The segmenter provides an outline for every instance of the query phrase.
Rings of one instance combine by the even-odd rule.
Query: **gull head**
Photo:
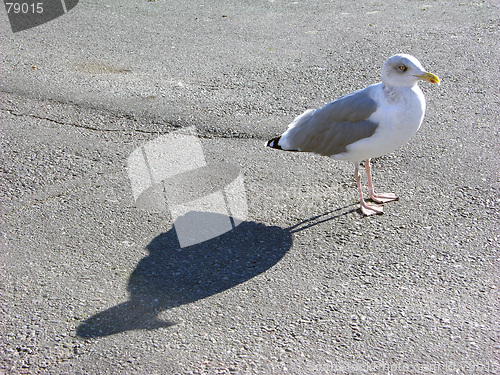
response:
[[[412,87],[417,84],[421,80],[433,83],[440,84],[439,78],[433,74],[425,71],[418,59],[408,54],[398,54],[389,58],[384,64],[382,68],[382,82],[387,85],[394,87]]]

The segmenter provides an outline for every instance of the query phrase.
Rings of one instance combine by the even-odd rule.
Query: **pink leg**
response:
[[[370,159],[365,160],[365,168],[368,180],[369,196],[370,199],[377,203],[384,203],[397,200],[399,199],[395,194],[391,193],[382,193],[376,194],[374,191],[372,182],[371,173]]]
[[[355,164],[355,177],[357,185],[361,208],[362,213],[366,216],[368,216],[376,214],[383,214],[383,207],[382,205],[366,203],[363,198],[363,196],[360,181],[360,176],[358,166],[360,164]]]

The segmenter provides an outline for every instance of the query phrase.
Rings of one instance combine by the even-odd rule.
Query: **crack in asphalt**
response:
[[[92,131],[111,132],[123,132],[121,133],[135,132],[147,134],[163,134],[168,132],[151,131],[139,129],[115,129],[99,128],[86,125],[82,125],[74,123],[65,122],[55,119],[47,117],[31,114],[20,113],[7,109],[0,109],[0,111],[7,112],[12,115],[18,117],[27,117],[39,119],[44,120],[55,123],[59,125],[66,126],[70,126]]]
[[[163,131],[157,131],[137,129],[116,129],[100,128],[62,121],[52,118],[29,113],[21,113],[8,109],[0,109],[0,111],[9,113],[11,115],[18,117],[28,117],[47,121],[64,126],[69,126],[92,131],[123,133],[132,133],[153,134],[160,135],[167,134],[174,130],[178,131],[182,130],[183,126],[169,123],[165,125],[170,127],[170,129]],[[264,138],[252,134],[244,133],[239,133],[233,132],[229,134],[216,131],[217,130],[209,130],[197,129],[197,137],[204,139],[249,139],[264,140]],[[138,121],[135,119],[125,116],[129,121]]]

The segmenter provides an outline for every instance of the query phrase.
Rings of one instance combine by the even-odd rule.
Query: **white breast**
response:
[[[371,137],[362,139],[346,147],[346,152],[331,157],[335,159],[348,160],[356,162],[370,158],[381,156],[394,151],[408,141],[418,130],[422,122],[425,111],[425,97],[417,84],[412,88],[400,88],[389,91],[383,89],[381,84],[374,93],[374,98],[380,107],[369,118],[380,125]]]

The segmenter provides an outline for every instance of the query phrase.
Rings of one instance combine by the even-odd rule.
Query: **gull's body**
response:
[[[268,142],[269,147],[290,151],[310,152],[340,160],[347,160],[355,163],[355,172],[362,212],[366,215],[379,214],[384,211],[381,205],[365,203],[362,194],[358,166],[364,159],[368,179],[369,197],[378,204],[398,199],[394,194],[374,194],[371,180],[370,159],[392,152],[404,144],[418,131],[423,119],[426,105],[424,96],[418,85],[418,80],[425,80],[434,83],[439,83],[439,79],[434,75],[425,71],[417,59],[409,55],[395,55],[388,59],[382,69],[382,82],[342,97],[316,110],[308,110],[294,120],[282,136],[273,139]]]

